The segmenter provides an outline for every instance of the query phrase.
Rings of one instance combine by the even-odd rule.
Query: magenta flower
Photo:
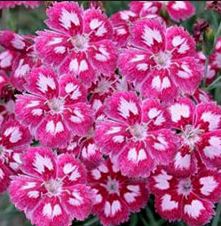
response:
[[[207,170],[201,167],[198,174],[187,177],[180,178],[176,176],[169,174],[166,170],[159,166],[151,177],[149,186],[151,190],[155,197],[155,207],[160,216],[171,221],[179,220],[183,220],[189,225],[203,225],[209,222],[214,214],[214,203],[219,201],[221,197],[221,176],[219,172]]]
[[[172,161],[176,151],[177,145],[177,138],[174,133],[170,129],[170,122],[168,113],[162,105],[157,100],[146,100],[141,103],[136,95],[131,92],[116,92],[109,98],[108,98],[105,104],[106,108],[107,119],[97,122],[95,140],[104,153],[111,155],[112,159],[116,159],[116,164],[118,164],[121,171],[124,175],[135,177],[140,176],[148,176],[155,165],[162,164],[167,164]]]
[[[47,226],[51,225],[64,226],[69,226],[73,219],[83,220],[89,215],[92,205],[93,194],[90,188],[86,184],[86,172],[82,164],[72,156],[68,154],[64,154],[57,156],[48,148],[39,147],[28,149],[26,153],[23,157],[23,162],[22,169],[23,173],[16,177],[13,177],[9,190],[11,200],[18,209],[24,211],[27,218],[31,220],[31,222],[37,226]]]
[[[29,131],[24,127],[20,125],[17,121],[10,119],[1,124],[0,133],[0,192],[2,192],[6,190],[9,184],[10,180],[10,175],[14,174],[19,171],[19,168],[21,164],[21,156],[25,148],[29,145],[31,141],[31,137]]]
[[[149,97],[156,97],[164,101],[172,101],[176,95],[180,93],[184,93],[193,94],[202,79],[203,66],[198,63],[198,59],[196,58],[195,43],[193,39],[182,27],[172,26],[168,28],[157,19],[143,19],[135,22],[131,29],[131,46],[124,50],[120,55],[118,64],[122,75],[127,77],[126,78],[130,81],[136,82],[138,90],[139,88],[143,95]]]
[[[94,169],[88,172],[88,180],[89,184],[92,188],[96,195],[95,198],[95,202],[92,211],[92,213],[98,216],[103,226],[104,225],[117,225],[124,222],[128,220],[130,213],[138,212],[146,203],[148,199],[148,192],[145,180],[137,179],[133,179],[126,177],[122,175],[117,167],[112,164],[110,160],[106,160]]]
[[[168,170],[176,175],[186,176],[191,174],[197,171],[199,160],[202,161],[206,168],[219,169],[221,162],[221,107],[210,101],[206,102],[202,102],[196,105],[189,99],[185,98],[181,98],[176,102],[169,107],[169,110],[173,124],[173,126],[177,131],[180,138],[180,146],[171,165],[168,168]]]
[[[72,134],[82,136],[86,134],[93,123],[93,115],[91,109],[86,103],[86,89],[72,76],[67,74],[59,77],[55,74],[55,72],[49,68],[42,68],[35,68],[29,75],[27,82],[27,91],[30,93],[26,93],[17,96],[16,105],[16,115],[23,125],[29,126],[36,139],[40,140],[41,144],[51,147],[65,147],[70,140]]]
[[[106,16],[98,9],[92,8],[84,11],[77,3],[71,2],[63,2],[59,3],[56,3],[47,10],[48,19],[46,23],[51,30],[47,30],[43,32],[39,32],[39,35],[36,40],[36,50],[41,58],[47,62],[55,66],[59,66],[60,72],[71,73],[80,78],[83,82],[88,84],[95,79],[96,73],[111,74],[115,71],[117,57],[116,50],[111,40],[112,34],[112,28]]]
[[[161,8],[167,11],[170,17],[175,21],[179,21],[184,20],[189,18],[195,14],[195,8],[193,4],[189,1],[156,1],[152,2],[148,1],[132,1],[130,4],[130,9],[138,14],[140,13],[140,14],[144,16],[148,13],[159,13],[160,9]]]

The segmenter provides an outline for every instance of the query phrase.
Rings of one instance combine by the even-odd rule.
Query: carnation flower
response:
[[[27,91],[30,93],[25,93],[21,95],[17,95],[16,106],[16,115],[23,125],[29,126],[36,139],[40,140],[41,144],[51,147],[65,147],[70,140],[72,134],[82,136],[87,133],[93,122],[92,112],[90,108],[86,103],[86,90],[73,76],[66,74],[62,76],[57,76],[53,70],[49,68],[41,67],[32,70],[27,79]]]
[[[202,79],[202,73],[203,67],[198,62],[195,49],[195,43],[191,36],[181,27],[172,26],[166,29],[165,25],[161,23],[156,19],[143,19],[135,22],[132,27],[131,34],[131,40],[132,46],[122,51],[120,55],[118,64],[122,75],[127,77],[128,80],[137,83],[137,88],[140,89],[143,95],[149,97],[157,97],[161,100],[166,101],[170,101],[174,99],[178,93],[184,93],[193,94]]]
[[[212,101],[205,102],[200,103],[196,105],[189,99],[185,98],[181,98],[176,102],[169,107],[169,110],[173,124],[173,126],[176,130],[181,139],[180,142],[181,142],[180,147],[176,154],[173,162],[168,168],[168,170],[176,175],[180,175],[185,176],[193,173],[197,171],[198,161],[200,158],[207,169],[219,169],[221,162],[221,108]]]
[[[41,65],[41,60],[36,58],[32,45],[33,45],[33,37],[31,36],[22,36],[11,31],[6,30],[0,32],[0,45],[1,45],[6,49],[0,55],[0,68],[8,72],[10,76],[10,81],[15,88],[21,91],[24,89],[24,85],[26,82],[26,78],[31,70],[33,68]]]
[[[133,179],[123,176],[115,165],[114,166],[108,158],[102,163],[94,169],[88,172],[88,181],[93,190],[96,195],[95,198],[95,202],[92,211],[92,213],[98,216],[103,226],[104,225],[117,225],[124,222],[128,220],[130,213],[137,212],[145,205],[148,200],[148,192],[145,181],[140,179]]]
[[[36,40],[36,49],[40,57],[47,62],[59,67],[60,71],[63,73],[71,73],[73,74],[84,82],[88,84],[95,79],[95,75],[101,73],[108,75],[114,72],[116,65],[116,58],[117,60],[116,50],[111,40],[112,36],[112,28],[106,16],[98,9],[91,8],[84,11],[77,3],[71,2],[62,2],[60,3],[56,3],[47,10],[48,19],[46,23],[51,30],[47,30],[43,32],[38,32],[39,35]]]
[[[135,12],[137,13],[141,13],[141,15],[145,15],[145,14],[150,12],[153,13],[159,13],[160,9],[161,8],[165,8],[171,18],[175,21],[179,21],[187,19],[195,14],[195,8],[193,4],[189,1],[156,1],[152,2],[146,1],[132,1],[130,4],[130,9]]]
[[[146,18],[157,18],[162,21],[162,18],[158,15],[161,5],[159,2],[140,2],[134,1],[129,3],[130,9],[128,10],[124,10],[117,12],[111,16],[110,20],[113,26],[114,36],[114,40],[116,44],[116,45],[121,47],[126,45],[128,41],[130,33],[130,28],[134,21],[141,18],[145,17]]]
[[[10,181],[10,175],[15,174],[19,169],[21,162],[21,155],[23,152],[25,147],[27,147],[31,141],[31,137],[29,132],[26,128],[22,126],[16,121],[12,119],[9,119],[1,124],[0,133],[0,192],[1,192],[5,191]]]
[[[50,149],[41,147],[29,148],[23,158],[22,171],[24,172],[18,176],[14,177],[10,185],[9,190],[11,200],[18,209],[24,211],[27,218],[31,220],[31,223],[37,226],[47,226],[51,225],[62,226],[69,226],[73,219],[82,220],[88,216],[92,207],[93,194],[90,188],[86,184],[86,172],[82,164],[71,155],[67,154],[56,156]]]
[[[140,176],[148,176],[155,165],[162,164],[168,164],[173,158],[176,151],[177,138],[170,129],[170,122],[168,113],[162,105],[157,100],[146,100],[141,103],[136,95],[132,92],[116,92],[105,102],[107,119],[97,122],[95,140],[104,153],[111,155],[111,158],[116,159],[116,164],[118,164],[121,171],[124,175],[135,177]]]
[[[183,220],[187,225],[203,225],[209,222],[214,214],[214,203],[219,201],[221,197],[221,175],[217,171],[213,171],[207,170],[201,167],[198,174],[187,177],[180,178],[176,176],[170,175],[163,167],[158,167],[151,177],[149,184],[151,191],[155,197],[155,207],[160,216],[171,221],[179,220]]]

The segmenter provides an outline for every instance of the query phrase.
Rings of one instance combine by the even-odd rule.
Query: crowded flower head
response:
[[[68,226],[89,219],[93,222],[99,221],[103,225],[108,226],[119,225],[133,219],[144,222],[143,213],[157,211],[153,215],[169,221],[182,221],[189,225],[204,225],[210,222],[215,214],[215,206],[221,199],[221,108],[214,98],[220,85],[221,55],[221,36],[215,34],[210,52],[204,45],[211,40],[211,27],[205,31],[198,30],[199,36],[205,38],[203,42],[192,36],[187,24],[196,19],[196,9],[191,1],[130,1],[127,9],[116,11],[111,15],[105,8],[105,4],[95,2],[88,4],[80,4],[76,1],[54,1],[49,3],[37,1],[0,1],[0,8],[5,13],[13,7],[15,11],[25,6],[30,13],[36,7],[45,12],[44,29],[36,28],[34,34],[10,29],[0,30],[0,193],[7,192],[13,205],[26,216],[33,226]]]

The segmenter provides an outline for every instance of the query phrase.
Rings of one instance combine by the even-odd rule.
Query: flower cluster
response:
[[[221,37],[216,39],[215,48],[207,58],[202,51],[196,49],[197,44],[185,28],[177,24],[194,15],[195,9],[192,3],[188,1],[151,2],[147,1],[132,1],[129,5],[129,9],[118,12],[108,18],[100,7],[90,6],[87,10],[75,2],[53,2],[46,10],[47,18],[45,22],[48,28],[33,35],[23,35],[7,30],[0,31],[0,173],[0,192],[8,191],[12,202],[35,226],[70,226],[73,220],[84,220],[91,214],[96,215],[103,225],[118,225],[128,220],[131,213],[138,212],[148,204],[149,194],[155,195],[155,208],[162,218],[172,221],[182,220],[189,225],[203,225],[209,222],[214,214],[214,204],[221,199],[221,108],[200,84],[211,85],[221,69]],[[1,1],[0,8],[7,8],[22,4],[32,7],[38,6],[41,2],[29,1]]]

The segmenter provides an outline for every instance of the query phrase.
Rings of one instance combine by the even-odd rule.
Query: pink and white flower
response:
[[[71,2],[63,2],[59,3],[55,3],[47,11],[48,18],[46,23],[51,30],[42,31],[38,33],[39,35],[36,40],[36,49],[39,56],[47,62],[55,66],[59,66],[59,70],[63,73],[71,73],[87,84],[94,80],[96,74],[102,73],[108,75],[112,74],[115,70],[117,57],[117,52],[111,40],[112,36],[112,27],[106,16],[98,9],[91,8],[84,11],[77,3]]]
[[[16,106],[16,110],[15,110],[17,118],[21,121],[21,123],[29,127],[36,139],[40,140],[41,144],[51,147],[65,147],[70,140],[71,135],[85,136],[93,123],[93,114],[91,109],[86,103],[86,89],[70,74],[59,76],[50,68],[40,67],[32,70],[27,79],[27,86],[26,88],[29,93],[25,93],[21,95],[17,95]]]
[[[176,151],[177,145],[177,138],[174,133],[170,129],[170,121],[168,113],[162,105],[156,100],[146,100],[141,103],[137,96],[132,92],[116,92],[105,102],[107,119],[99,121],[97,123],[95,139],[98,145],[102,149],[103,153],[110,155],[116,162],[118,164],[121,171],[124,175],[135,177],[136,176],[148,176],[155,165],[162,164],[167,164],[172,161]]]
[[[152,2],[141,2],[133,1],[129,3],[130,9],[128,10],[124,10],[117,12],[111,16],[110,20],[113,26],[114,38],[113,38],[116,44],[116,45],[121,47],[126,45],[128,41],[130,34],[130,28],[134,21],[141,18],[157,18],[162,21],[162,18],[158,15],[161,5],[158,1]]]
[[[141,179],[133,179],[123,176],[118,168],[114,165],[113,165],[109,159],[107,159],[96,168],[88,172],[88,183],[92,188],[95,194],[95,202],[92,211],[93,214],[97,215],[103,225],[117,225],[124,222],[128,220],[130,213],[138,212],[142,207],[144,207],[148,200],[148,192],[145,181]]]
[[[47,226],[51,225],[64,226],[69,226],[73,219],[84,220],[90,213],[92,206],[93,198],[93,194],[90,187],[86,186],[86,172],[84,166],[77,160],[73,156],[68,154],[64,154],[57,156],[50,149],[41,147],[29,148],[23,157],[22,174],[13,178],[9,188],[9,192],[11,200],[18,209],[25,212],[27,218],[31,220],[31,223],[37,226]]]
[[[132,27],[131,34],[131,40],[132,46],[122,51],[119,57],[118,64],[122,75],[126,77],[129,81],[133,81],[137,84],[137,88],[140,89],[143,95],[149,97],[156,97],[163,101],[172,101],[176,95],[180,93],[185,94],[193,94],[196,89],[199,85],[202,78],[203,68],[196,57],[195,43],[192,37],[181,27],[173,26],[166,28],[164,24],[160,23],[158,19],[143,19],[135,22]]]
[[[137,13],[141,13],[141,15],[144,15],[148,13],[159,13],[161,8],[162,8],[167,11],[169,15],[174,21],[178,21],[185,20],[189,18],[195,14],[195,8],[193,4],[189,1],[156,1],[152,2],[146,1],[132,1],[130,4],[130,9],[135,12]]]
[[[176,154],[172,164],[169,165],[168,170],[176,175],[186,176],[192,174],[197,171],[197,168],[199,164],[199,160],[202,161],[206,168],[219,169],[221,162],[221,108],[215,103],[211,101],[206,102],[202,102],[196,105],[190,99],[186,98],[181,98],[176,102],[169,107],[169,110],[174,129],[176,129],[178,136],[179,134],[181,144],[179,149]]]
[[[29,35],[24,36],[17,34],[14,32],[6,30],[0,32],[0,45],[1,45],[6,49],[0,55],[0,68],[8,72],[10,76],[10,81],[15,88],[21,91],[25,90],[24,89],[24,86],[26,82],[26,78],[31,70],[33,68],[41,65],[41,60],[37,58],[36,59],[36,55],[33,50],[33,37]]]
[[[30,144],[31,140],[31,137],[28,129],[22,126],[16,121],[12,119],[9,119],[1,124],[0,131],[0,192],[1,192],[5,191],[9,184],[10,180],[10,175],[14,174],[19,171],[19,168],[21,164],[21,155],[26,147]]]
[[[209,222],[214,214],[214,203],[219,201],[221,197],[221,175],[216,171],[212,171],[201,168],[200,169],[198,174],[187,177],[180,178],[172,175],[167,172],[164,168],[159,167],[153,174],[150,179],[149,186],[151,190],[155,197],[155,207],[160,216],[171,221],[178,221],[182,220],[189,225],[203,225]]]

